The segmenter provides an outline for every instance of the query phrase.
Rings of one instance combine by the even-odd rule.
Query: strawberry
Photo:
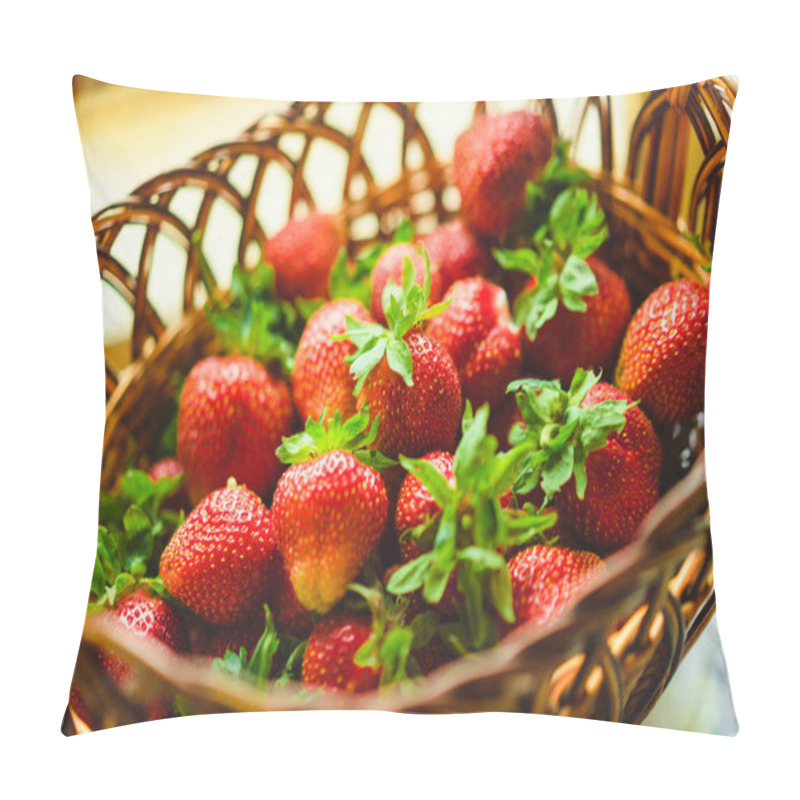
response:
[[[709,289],[691,280],[684,279],[660,285],[644,302],[636,312],[625,333],[615,375],[615,382],[624,392],[642,403],[642,407],[656,423],[668,424],[687,419],[703,409],[709,298]]]
[[[340,250],[345,245],[345,232],[343,223],[337,217],[312,211],[302,218],[292,218],[276,235],[269,239],[264,252],[264,260],[272,266],[275,272],[275,286],[278,297],[292,300],[299,296],[310,298],[327,298],[329,294],[329,277]]]
[[[374,322],[373,318],[360,303],[354,300],[343,299],[329,302],[317,309],[307,323],[297,348],[292,375],[292,389],[295,405],[302,420],[319,419],[325,411],[331,415],[338,410],[344,420],[356,413],[356,400],[354,396],[355,382],[345,361],[356,349],[352,342],[344,340],[335,340],[331,337],[345,332],[347,316],[360,322]]]
[[[305,608],[323,614],[328,612],[343,596],[371,551],[377,546],[385,526],[388,508],[386,489],[378,472],[358,458],[382,465],[379,454],[363,451],[375,439],[377,423],[369,429],[369,412],[363,411],[343,424],[338,414],[328,421],[327,428],[320,421],[308,420],[305,432],[284,440],[278,451],[279,458],[291,465],[280,479],[273,500],[273,515],[277,542],[293,588],[299,601]]]
[[[463,422],[463,435],[454,456],[439,451],[417,460],[399,457],[409,474],[400,490],[396,518],[396,525],[406,563],[390,575],[386,590],[392,594],[411,595],[421,589],[425,601],[447,613],[458,611],[461,625],[457,635],[466,649],[479,649],[492,643],[494,631],[489,612],[496,613],[510,623],[513,617],[507,567],[503,552],[530,542],[553,524],[555,515],[539,515],[513,509],[510,489],[515,479],[521,451],[497,454],[497,439],[487,435],[488,406],[483,406],[474,416],[468,403]]]
[[[588,455],[585,466],[588,482],[584,498],[579,498],[572,480],[556,498],[556,505],[566,524],[573,529],[591,549],[601,553],[611,552],[632,541],[642,520],[658,500],[658,489],[661,466],[661,445],[650,421],[638,406],[629,405],[625,412],[625,424],[622,430],[611,434],[606,445]],[[581,404],[581,408],[589,409],[605,401],[630,402],[630,398],[617,388],[603,383],[599,383],[592,387]]]
[[[272,574],[270,580],[269,604],[273,612],[277,629],[282,633],[286,633],[299,639],[305,639],[312,630],[314,622],[312,615],[301,603],[297,597],[279,551],[278,551],[272,565]]]
[[[273,523],[270,513],[255,493],[230,481],[226,488],[212,492],[197,505],[173,536],[161,556],[160,575],[167,590],[204,621],[221,625],[234,625],[245,621],[256,613],[267,597],[270,566],[276,547]]]
[[[431,233],[421,239],[421,243],[426,247],[432,262],[438,264],[441,272],[442,286],[443,292],[457,281],[471,277],[480,277],[489,273],[494,266],[494,261],[489,251],[470,230],[463,221],[459,219],[444,225],[440,225]]]
[[[192,502],[196,504],[211,491],[225,485],[230,476],[247,485],[257,494],[265,495],[272,491],[281,470],[274,452],[282,437],[292,431],[294,412],[288,387],[260,364],[245,356],[209,357],[195,364],[186,379],[180,399],[178,422],[178,458],[185,471],[188,491]]]
[[[455,182],[461,196],[461,214],[471,229],[484,236],[500,238],[519,220],[525,209],[525,187],[527,182],[536,178],[546,164],[553,150],[553,136],[550,127],[539,114],[527,110],[498,115],[477,117],[468,130],[460,135],[455,144],[453,165]]]
[[[594,553],[544,545],[536,545],[519,552],[509,563],[515,620],[515,626],[531,623],[542,625],[550,623],[563,613],[573,597],[591,581],[604,567],[602,560]]]
[[[523,327],[523,350],[527,364],[534,373],[568,382],[576,369],[611,366],[631,312],[630,299],[624,282],[593,254],[608,235],[604,214],[595,195],[582,188],[569,187],[556,196],[545,221],[534,234],[531,247],[521,247],[514,250],[495,250],[494,255],[503,269],[526,273],[531,276],[514,302],[514,321]]]
[[[144,586],[140,586],[116,601],[116,605],[101,612],[105,617],[135,636],[162,644],[171,650],[185,651],[187,644],[186,633],[179,613],[167,602]],[[98,652],[98,662],[102,671],[109,680],[124,691],[129,690],[133,676],[131,667],[111,650],[103,649]],[[171,715],[171,701],[165,697],[145,703],[144,714],[147,720],[160,719]]]
[[[165,457],[153,464],[148,471],[149,478],[156,483],[162,478],[177,479],[184,479],[184,469],[176,457]],[[190,508],[190,501],[183,483],[163,500],[163,507],[176,510]]]
[[[420,248],[408,243],[398,243],[387,248],[379,257],[372,272],[371,279],[371,314],[381,324],[387,324],[383,304],[383,293],[388,283],[398,287],[402,280],[405,260],[409,258],[414,270],[414,282],[422,287],[426,282],[426,268],[429,267],[429,301],[435,303],[440,299],[442,288],[442,278],[439,266],[426,255],[421,252]]]
[[[479,277],[461,280],[453,284],[447,294],[451,302],[445,311],[430,321],[425,334],[440,343],[452,357],[460,377],[463,396],[476,407],[486,402],[493,405],[503,398],[507,384],[519,376],[522,358],[519,329],[513,325],[505,292],[500,287]]]
[[[372,618],[367,614],[340,610],[324,617],[317,624],[311,634],[305,652],[302,669],[302,683],[309,687],[323,687],[329,690],[351,692],[363,692],[378,688],[382,671],[372,666],[358,666],[354,660],[357,652],[369,639],[373,631]]]
[[[604,554],[632,541],[641,520],[657,500],[661,463],[661,448],[653,427],[642,411],[618,388],[599,382],[599,375],[578,369],[568,390],[562,390],[558,381],[527,379],[515,382],[509,388],[517,397],[524,424],[512,427],[511,440],[515,446],[533,448],[514,486],[518,493],[525,494],[539,487],[546,501],[554,497],[560,522],[577,535],[588,548]]]
[[[400,452],[417,457],[435,449],[450,450],[454,447],[462,405],[461,388],[456,367],[446,350],[419,330],[418,326],[442,312],[446,303],[426,308],[430,289],[430,272],[426,269],[426,278],[423,288],[415,282],[414,266],[407,257],[403,269],[403,287],[393,286],[384,293],[384,306],[389,328],[348,318],[346,333],[339,337],[349,339],[358,349],[346,359],[356,382],[357,407],[367,407],[374,416],[379,415],[381,421],[373,447],[394,459]]]
[[[559,305],[555,315],[538,330],[533,340],[523,333],[522,342],[526,363],[534,373],[569,381],[577,368],[592,369],[596,368],[611,369],[623,334],[631,314],[630,298],[624,281],[598,258],[589,256],[586,261],[596,281],[597,293],[585,298],[585,312],[573,312],[563,305]],[[535,291],[538,279],[532,278],[525,287],[525,291]]]

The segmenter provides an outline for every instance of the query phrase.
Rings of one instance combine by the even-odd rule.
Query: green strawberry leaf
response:
[[[509,437],[514,448],[528,446],[514,489],[525,494],[540,485],[547,501],[575,476],[577,496],[582,500],[585,495],[587,477],[585,462],[589,453],[606,446],[610,435],[621,431],[625,424],[625,413],[630,406],[626,401],[605,401],[586,408],[579,407],[591,388],[602,377],[598,374],[578,368],[567,391],[562,390],[559,382],[524,379],[510,384],[507,391],[515,393],[524,424],[513,428]]]
[[[324,453],[339,450],[353,453],[359,461],[377,470],[394,466],[398,463],[369,447],[376,439],[380,421],[380,414],[371,423],[369,411],[366,405],[343,423],[338,409],[326,422],[324,410],[319,420],[307,419],[305,430],[289,437],[283,437],[282,443],[276,450],[276,454],[281,463],[294,464],[310,460]]]
[[[280,642],[269,607],[265,603],[264,607],[265,617],[265,629],[254,648],[252,655],[248,656],[247,648],[241,647],[238,653],[229,650],[220,658],[215,658],[212,663],[211,668],[213,672],[229,675],[252,684],[259,688],[263,688],[267,685],[272,668],[274,658],[278,651]]]
[[[362,323],[347,316],[345,333],[330,337],[335,341],[350,340],[357,350],[344,360],[350,365],[350,372],[355,381],[354,396],[360,393],[369,375],[385,356],[390,369],[400,375],[407,386],[413,386],[413,365],[410,349],[403,338],[413,327],[442,312],[447,308],[451,299],[427,309],[430,290],[430,261],[427,251],[423,248],[426,276],[423,288],[414,282],[415,272],[410,258],[406,257],[403,266],[402,285],[398,286],[393,282],[388,282],[383,291],[382,300],[388,328],[374,323]]]

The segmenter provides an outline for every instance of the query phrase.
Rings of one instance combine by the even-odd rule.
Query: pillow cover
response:
[[[719,694],[724,734],[736,729],[719,642],[702,634],[715,609],[703,451],[703,410],[711,254],[736,81],[726,77],[640,95],[512,103],[270,103],[131,90],[75,77],[76,108],[89,177],[103,299],[107,399],[97,551],[87,616],[63,730],[68,734],[163,717],[240,709],[373,708],[402,711],[520,710],[635,722],[646,719],[685,652],[698,640],[718,670],[700,677]],[[689,691],[670,702],[694,702]]]

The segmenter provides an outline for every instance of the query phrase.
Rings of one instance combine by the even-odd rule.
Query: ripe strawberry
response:
[[[525,209],[525,186],[528,181],[535,179],[547,163],[553,149],[553,133],[542,117],[531,111],[525,110],[492,116],[485,115],[477,118],[468,130],[460,135],[455,144],[453,164],[456,184],[461,196],[461,215],[472,229],[482,235],[500,239],[516,223]]]
[[[465,224],[459,219],[436,228],[433,232],[422,238],[421,243],[427,248],[431,261],[439,265],[441,273],[443,292],[455,282],[466,278],[483,276],[489,273],[495,265],[490,253]]]
[[[329,302],[315,311],[306,325],[296,351],[292,376],[292,388],[295,405],[302,420],[319,419],[325,411],[331,416],[338,410],[344,420],[356,414],[356,401],[354,395],[355,382],[345,361],[356,349],[352,342],[345,340],[335,340],[330,337],[345,333],[347,317],[363,322],[373,322],[373,318],[358,301],[344,299]]]
[[[522,342],[526,363],[534,373],[568,382],[577,368],[610,370],[613,365],[623,333],[631,315],[630,298],[624,281],[598,258],[590,256],[586,260],[596,280],[598,292],[585,298],[586,311],[574,312],[560,304],[553,318],[543,324],[532,341],[523,330]],[[538,280],[532,277],[525,289],[534,290]]]
[[[286,633],[299,639],[305,639],[312,630],[314,622],[312,615],[301,603],[297,597],[279,551],[278,551],[272,565],[272,574],[270,580],[269,605],[273,613],[276,627],[280,633]]]
[[[209,357],[195,364],[186,379],[180,399],[178,422],[178,458],[184,469],[190,498],[196,504],[211,491],[223,487],[231,476],[260,496],[272,492],[280,472],[280,465],[274,453],[282,437],[291,433],[294,416],[289,389],[284,382],[274,377],[260,364],[247,357]]]
[[[690,417],[703,409],[709,298],[709,289],[691,280],[684,279],[660,285],[644,302],[632,319],[624,337],[615,376],[615,383],[634,399],[641,400],[642,407],[656,423],[673,423]]]
[[[176,478],[184,475],[183,467],[177,459],[173,457],[165,457],[153,464],[148,471],[148,475],[156,483],[162,478]],[[175,510],[182,509],[186,509],[190,507],[190,502],[184,483],[174,492],[165,499],[163,503],[163,507]]]
[[[418,457],[434,449],[454,449],[462,405],[461,389],[457,371],[447,351],[438,343],[419,332],[411,332],[402,337],[410,353],[410,372],[413,376],[413,384],[409,385],[389,364],[386,358],[382,359],[369,375],[357,397],[359,407],[367,406],[372,414],[380,417],[380,424],[374,446],[390,458],[394,458],[400,453]]]
[[[661,466],[661,446],[652,425],[639,406],[629,405],[624,413],[625,423],[621,431],[610,434],[606,445],[588,454],[584,465],[588,482],[583,500],[577,496],[574,478],[556,495],[556,507],[567,526],[574,530],[590,549],[602,553],[613,551],[633,541],[642,520],[658,500],[658,489]],[[589,391],[581,403],[581,408],[588,409],[604,401],[620,401],[628,403],[631,399],[617,388],[604,383],[597,383]]]
[[[378,544],[386,522],[388,503],[385,487],[377,471],[359,460],[351,451],[359,452],[375,438],[376,424],[367,432],[370,414],[363,412],[342,424],[337,413],[328,423],[326,430],[320,422],[309,420],[305,432],[285,440],[278,452],[280,458],[291,465],[281,478],[273,498],[273,516],[277,543],[297,598],[306,609],[326,614],[343,596],[369,554]]]
[[[257,614],[268,595],[269,570],[276,546],[271,515],[258,496],[245,487],[231,484],[227,487],[213,492],[197,505],[173,536],[161,556],[160,574],[167,590],[204,621],[221,625],[236,625]]]
[[[106,618],[121,626],[133,635],[161,643],[171,650],[181,651],[186,649],[187,641],[185,629],[179,614],[171,605],[142,586],[127,594],[113,607],[102,612]],[[107,678],[123,690],[127,690],[133,677],[132,667],[111,650],[103,649],[98,652],[98,664]],[[172,705],[169,699],[161,698],[145,703],[143,711],[146,719],[151,720],[163,718],[171,715]]]
[[[311,212],[304,217],[290,219],[283,229],[267,242],[263,259],[274,267],[275,273],[275,289],[279,297],[291,300],[299,296],[310,298],[329,298],[329,277],[340,250],[345,243],[345,232],[343,222],[332,215]]]
[[[365,644],[372,634],[373,628],[371,615],[340,610],[326,616],[319,621],[312,632],[305,651],[302,669],[302,683],[309,687],[323,687],[329,690],[351,692],[363,692],[375,689],[379,686],[381,670],[370,666],[355,665],[354,658],[359,649]]]
[[[342,335],[354,343],[358,350],[345,360],[351,364],[351,373],[356,380],[357,404],[359,408],[368,407],[373,417],[380,416],[380,425],[373,447],[391,458],[403,453],[416,456],[437,449],[450,449],[454,447],[462,405],[461,388],[456,367],[446,350],[418,330],[420,324],[442,312],[447,304],[439,304],[427,309],[429,284],[427,276],[422,287],[415,280],[414,267],[410,258],[405,258],[403,270],[403,286],[395,293],[387,293],[383,303],[389,327],[348,319],[346,334]]]
[[[406,243],[399,243],[388,247],[378,259],[371,276],[371,314],[380,324],[385,325],[387,321],[383,306],[383,293],[388,282],[399,286],[402,281],[405,258],[410,259],[414,269],[414,281],[420,286],[424,285],[426,278],[426,259],[419,247]],[[435,261],[430,260],[430,290],[429,299],[433,304],[441,298],[442,280],[440,268]]]
[[[500,287],[479,277],[458,281],[452,285],[447,295],[451,300],[447,310],[431,320],[425,334],[442,344],[452,357],[460,377],[463,397],[477,407],[488,401],[492,406],[503,398],[507,384],[519,376],[522,358],[519,329],[513,325],[505,291]]]
[[[594,578],[604,567],[602,560],[594,553],[570,550],[544,545],[535,545],[518,553],[509,563],[515,620],[515,627],[529,622],[541,625],[550,623],[563,613],[573,597]]]

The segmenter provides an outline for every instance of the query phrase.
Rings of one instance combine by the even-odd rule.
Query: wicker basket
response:
[[[215,205],[225,204],[242,224],[230,262],[250,264],[268,238],[257,208],[277,172],[288,187],[284,219],[301,203],[313,208],[315,198],[306,173],[310,155],[321,139],[345,155],[341,213],[349,228],[352,253],[365,242],[388,238],[400,217],[410,217],[422,231],[454,214],[456,203],[448,164],[438,161],[415,104],[363,104],[356,108],[354,129],[347,132],[331,123],[333,103],[297,103],[281,114],[263,118],[238,138],[203,152],[187,165],[150,179],[122,202],[96,214],[94,224],[101,277],[134,312],[129,357],[106,358],[107,409],[101,484],[108,489],[119,476],[135,442],[135,458],[146,457],[170,375],[214,350],[214,338],[198,305],[204,300],[194,234],[206,230]],[[313,702],[316,707],[364,707],[423,712],[514,710],[637,722],[646,715],[715,610],[701,426],[665,438],[665,485],[671,487],[646,519],[638,541],[608,559],[606,573],[554,626],[537,630],[519,629],[491,652],[438,669],[421,687],[405,687],[357,697],[324,697]],[[612,98],[594,97],[580,102],[572,127],[565,129],[551,102],[540,106],[578,151],[590,125],[600,136],[600,167],[592,173],[612,231],[604,257],[624,276],[636,304],[660,283],[680,275],[707,282],[706,256],[686,234],[697,233],[704,249],[711,250],[735,87],[728,78],[650,93],[625,139],[629,144],[623,177],[614,172]],[[202,711],[308,708],[291,689],[264,693],[210,672],[207,662],[174,656],[130,640],[97,618],[87,620],[75,678],[99,687],[89,649],[109,645],[132,663],[148,692],[180,692]],[[157,241],[165,235],[186,254],[179,322],[166,326],[148,297]],[[400,174],[391,182],[377,182],[362,151],[366,129],[375,113],[394,115],[400,135]],[[136,713],[124,698],[105,687],[103,727],[136,720]],[[134,270],[114,256],[116,240],[132,225],[144,231]],[[196,215],[190,220],[175,210],[177,196],[189,187],[199,198]],[[234,176],[245,160],[247,181]],[[75,730],[86,729],[81,720],[71,711]],[[487,104],[477,103],[473,113],[485,113]]]

